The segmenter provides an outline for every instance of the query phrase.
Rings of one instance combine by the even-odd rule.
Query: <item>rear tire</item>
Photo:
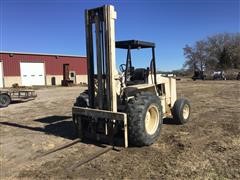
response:
[[[174,104],[172,111],[172,113],[173,117],[177,124],[183,124],[187,123],[190,117],[190,111],[191,109],[189,101],[186,99],[177,99]]]
[[[143,146],[150,145],[156,141],[160,134],[161,127],[162,123],[162,108],[159,97],[150,93],[142,93],[138,94],[133,98],[129,100],[127,108],[128,120],[128,125],[129,143],[136,146]]]
[[[9,95],[7,94],[0,94],[0,107],[6,107],[11,103],[11,99]]]

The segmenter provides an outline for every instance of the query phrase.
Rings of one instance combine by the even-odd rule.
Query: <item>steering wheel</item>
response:
[[[126,65],[125,64],[121,64],[119,67],[119,68],[122,73],[125,72],[126,68]]]

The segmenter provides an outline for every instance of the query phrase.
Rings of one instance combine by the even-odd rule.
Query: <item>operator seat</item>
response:
[[[148,67],[147,69],[143,68],[137,68],[131,73],[131,77],[129,82],[127,82],[127,86],[128,85],[143,84],[146,83],[149,71]]]

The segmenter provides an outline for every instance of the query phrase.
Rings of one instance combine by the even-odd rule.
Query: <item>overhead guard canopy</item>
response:
[[[124,41],[117,41],[116,44],[116,48],[127,49],[132,49],[147,48],[151,48],[155,47],[155,43],[142,41],[136,40],[128,40]]]

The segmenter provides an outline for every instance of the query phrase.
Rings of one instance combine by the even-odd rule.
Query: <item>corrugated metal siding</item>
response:
[[[41,62],[45,63],[45,69],[46,75],[62,75],[63,73],[63,64],[67,63],[70,64],[69,69],[71,71],[75,71],[77,75],[86,75],[87,73],[87,66],[86,57],[74,57],[62,56],[42,55],[14,54],[11,58],[10,54],[0,53],[0,61],[4,62],[3,63],[3,66],[4,76],[20,76],[20,62]]]

